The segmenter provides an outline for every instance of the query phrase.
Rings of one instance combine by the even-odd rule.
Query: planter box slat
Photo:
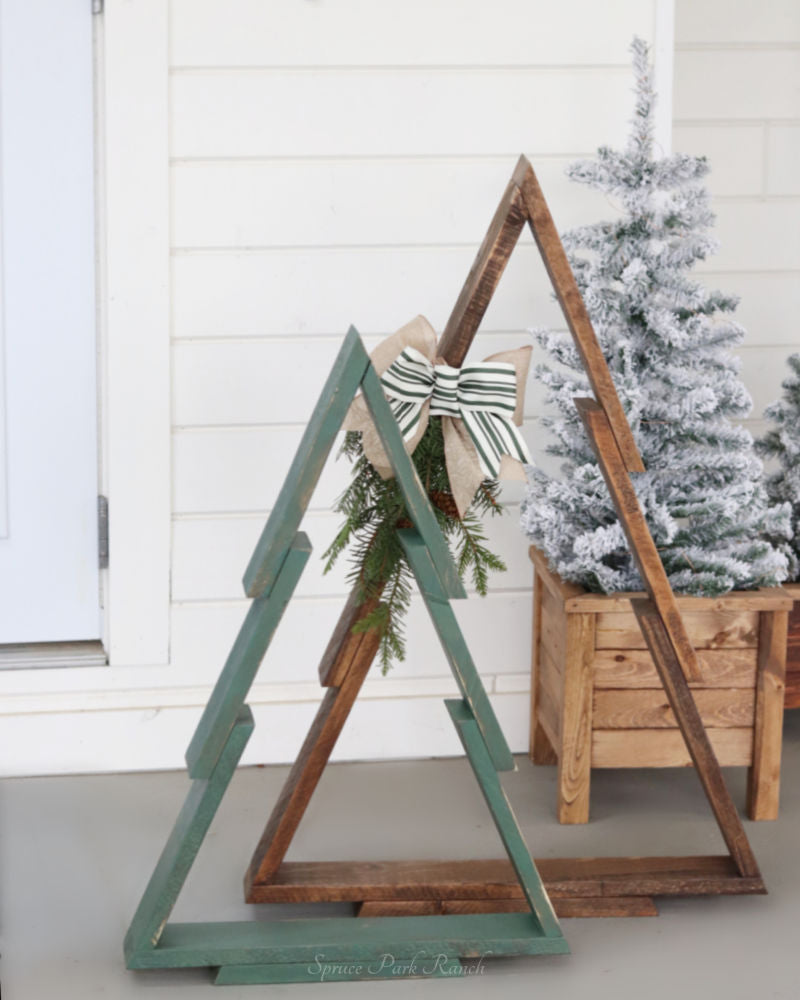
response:
[[[692,762],[681,732],[676,729],[595,730],[592,734],[592,766],[608,768],[692,766]],[[753,727],[727,729],[708,729],[708,735],[716,756],[728,766],[750,766],[753,761]]]
[[[664,690],[649,651],[634,649],[597,649],[594,660],[594,688],[655,688]],[[744,648],[724,650],[698,650],[697,654],[703,680],[689,683],[693,689],[713,688],[756,688],[757,650]]]
[[[633,729],[678,729],[678,724],[663,690],[595,690],[592,715],[594,729],[626,730]],[[708,728],[733,728],[751,726],[754,715],[755,691],[743,690],[722,690],[709,689],[695,691],[695,700],[704,725]]]
[[[534,627],[531,754],[536,763],[558,763],[558,816],[562,823],[583,823],[589,819],[591,768],[691,766],[692,761],[630,602],[644,594],[592,594],[559,579],[540,552],[531,548],[537,598]],[[769,819],[777,817],[786,642],[779,643],[794,597],[783,588],[766,588],[710,598],[679,596],[677,602],[698,661],[700,678],[690,683],[701,718],[721,766],[749,766],[748,808],[751,819]],[[800,666],[798,662],[798,701],[800,705]]]
[[[690,640],[696,649],[741,648],[755,648],[758,643],[758,611],[745,610],[741,612],[711,610],[683,612],[682,617]],[[631,612],[597,613],[597,649],[609,648],[646,649],[646,644],[632,610]]]
[[[785,705],[788,708],[800,708],[800,583],[785,585],[785,589],[795,602],[789,616],[788,630]]]

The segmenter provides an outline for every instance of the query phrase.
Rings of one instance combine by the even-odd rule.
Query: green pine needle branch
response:
[[[363,453],[360,432],[348,432],[340,452],[353,463],[353,475],[349,485],[336,502],[334,509],[345,517],[340,529],[324,554],[325,572],[329,572],[343,552],[348,548],[351,568],[347,578],[351,586],[357,586],[359,603],[376,602],[374,608],[354,625],[353,633],[361,633],[377,629],[380,635],[379,655],[382,672],[386,674],[393,662],[405,659],[405,620],[411,600],[413,577],[397,534],[397,528],[412,527],[396,478],[383,480]],[[498,481],[487,479],[482,483],[464,517],[459,516],[453,500],[447,473],[441,418],[430,418],[427,428],[412,457],[420,479],[430,499],[439,526],[449,543],[462,583],[468,578],[481,597],[487,594],[489,571],[506,571],[506,565],[487,546],[481,517],[502,513]]]

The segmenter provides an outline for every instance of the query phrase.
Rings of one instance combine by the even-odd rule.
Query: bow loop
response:
[[[461,419],[475,447],[482,474],[490,479],[498,476],[503,455],[507,455],[524,463],[530,463],[530,456],[524,440],[513,422],[517,401],[517,379],[515,366],[507,362],[488,362],[466,365],[460,369],[445,364],[435,365],[414,347],[406,347],[381,376],[382,384],[405,442],[414,437],[421,417],[424,403],[430,399],[430,415]]]

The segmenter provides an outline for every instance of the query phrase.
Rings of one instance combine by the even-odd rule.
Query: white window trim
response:
[[[105,253],[101,253],[102,482],[110,504],[110,564],[104,580],[105,638],[111,667],[164,664],[169,661],[171,492],[169,245],[169,145],[168,4],[161,0],[107,0],[100,30],[98,105],[101,136],[101,213]]]

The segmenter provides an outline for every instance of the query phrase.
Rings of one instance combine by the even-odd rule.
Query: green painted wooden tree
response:
[[[569,949],[496,773],[513,768],[513,759],[449,603],[466,595],[447,547],[357,330],[351,327],[329,376],[279,496],[244,575],[244,588],[252,603],[185,756],[192,785],[125,938],[125,959],[130,969],[193,967],[217,968],[217,984],[309,982],[324,978],[319,956],[330,966],[326,978],[345,980],[381,977],[380,962],[387,953],[396,960],[384,977],[457,974],[462,956],[566,953]],[[463,698],[445,702],[530,909],[526,912],[406,917],[302,919],[213,923],[169,923],[169,917],[253,729],[253,715],[244,700],[309,557],[312,545],[298,527],[348,408],[360,387],[402,490],[413,527],[399,532],[408,560],[446,652]],[[439,963],[419,961],[420,956],[446,956]]]

